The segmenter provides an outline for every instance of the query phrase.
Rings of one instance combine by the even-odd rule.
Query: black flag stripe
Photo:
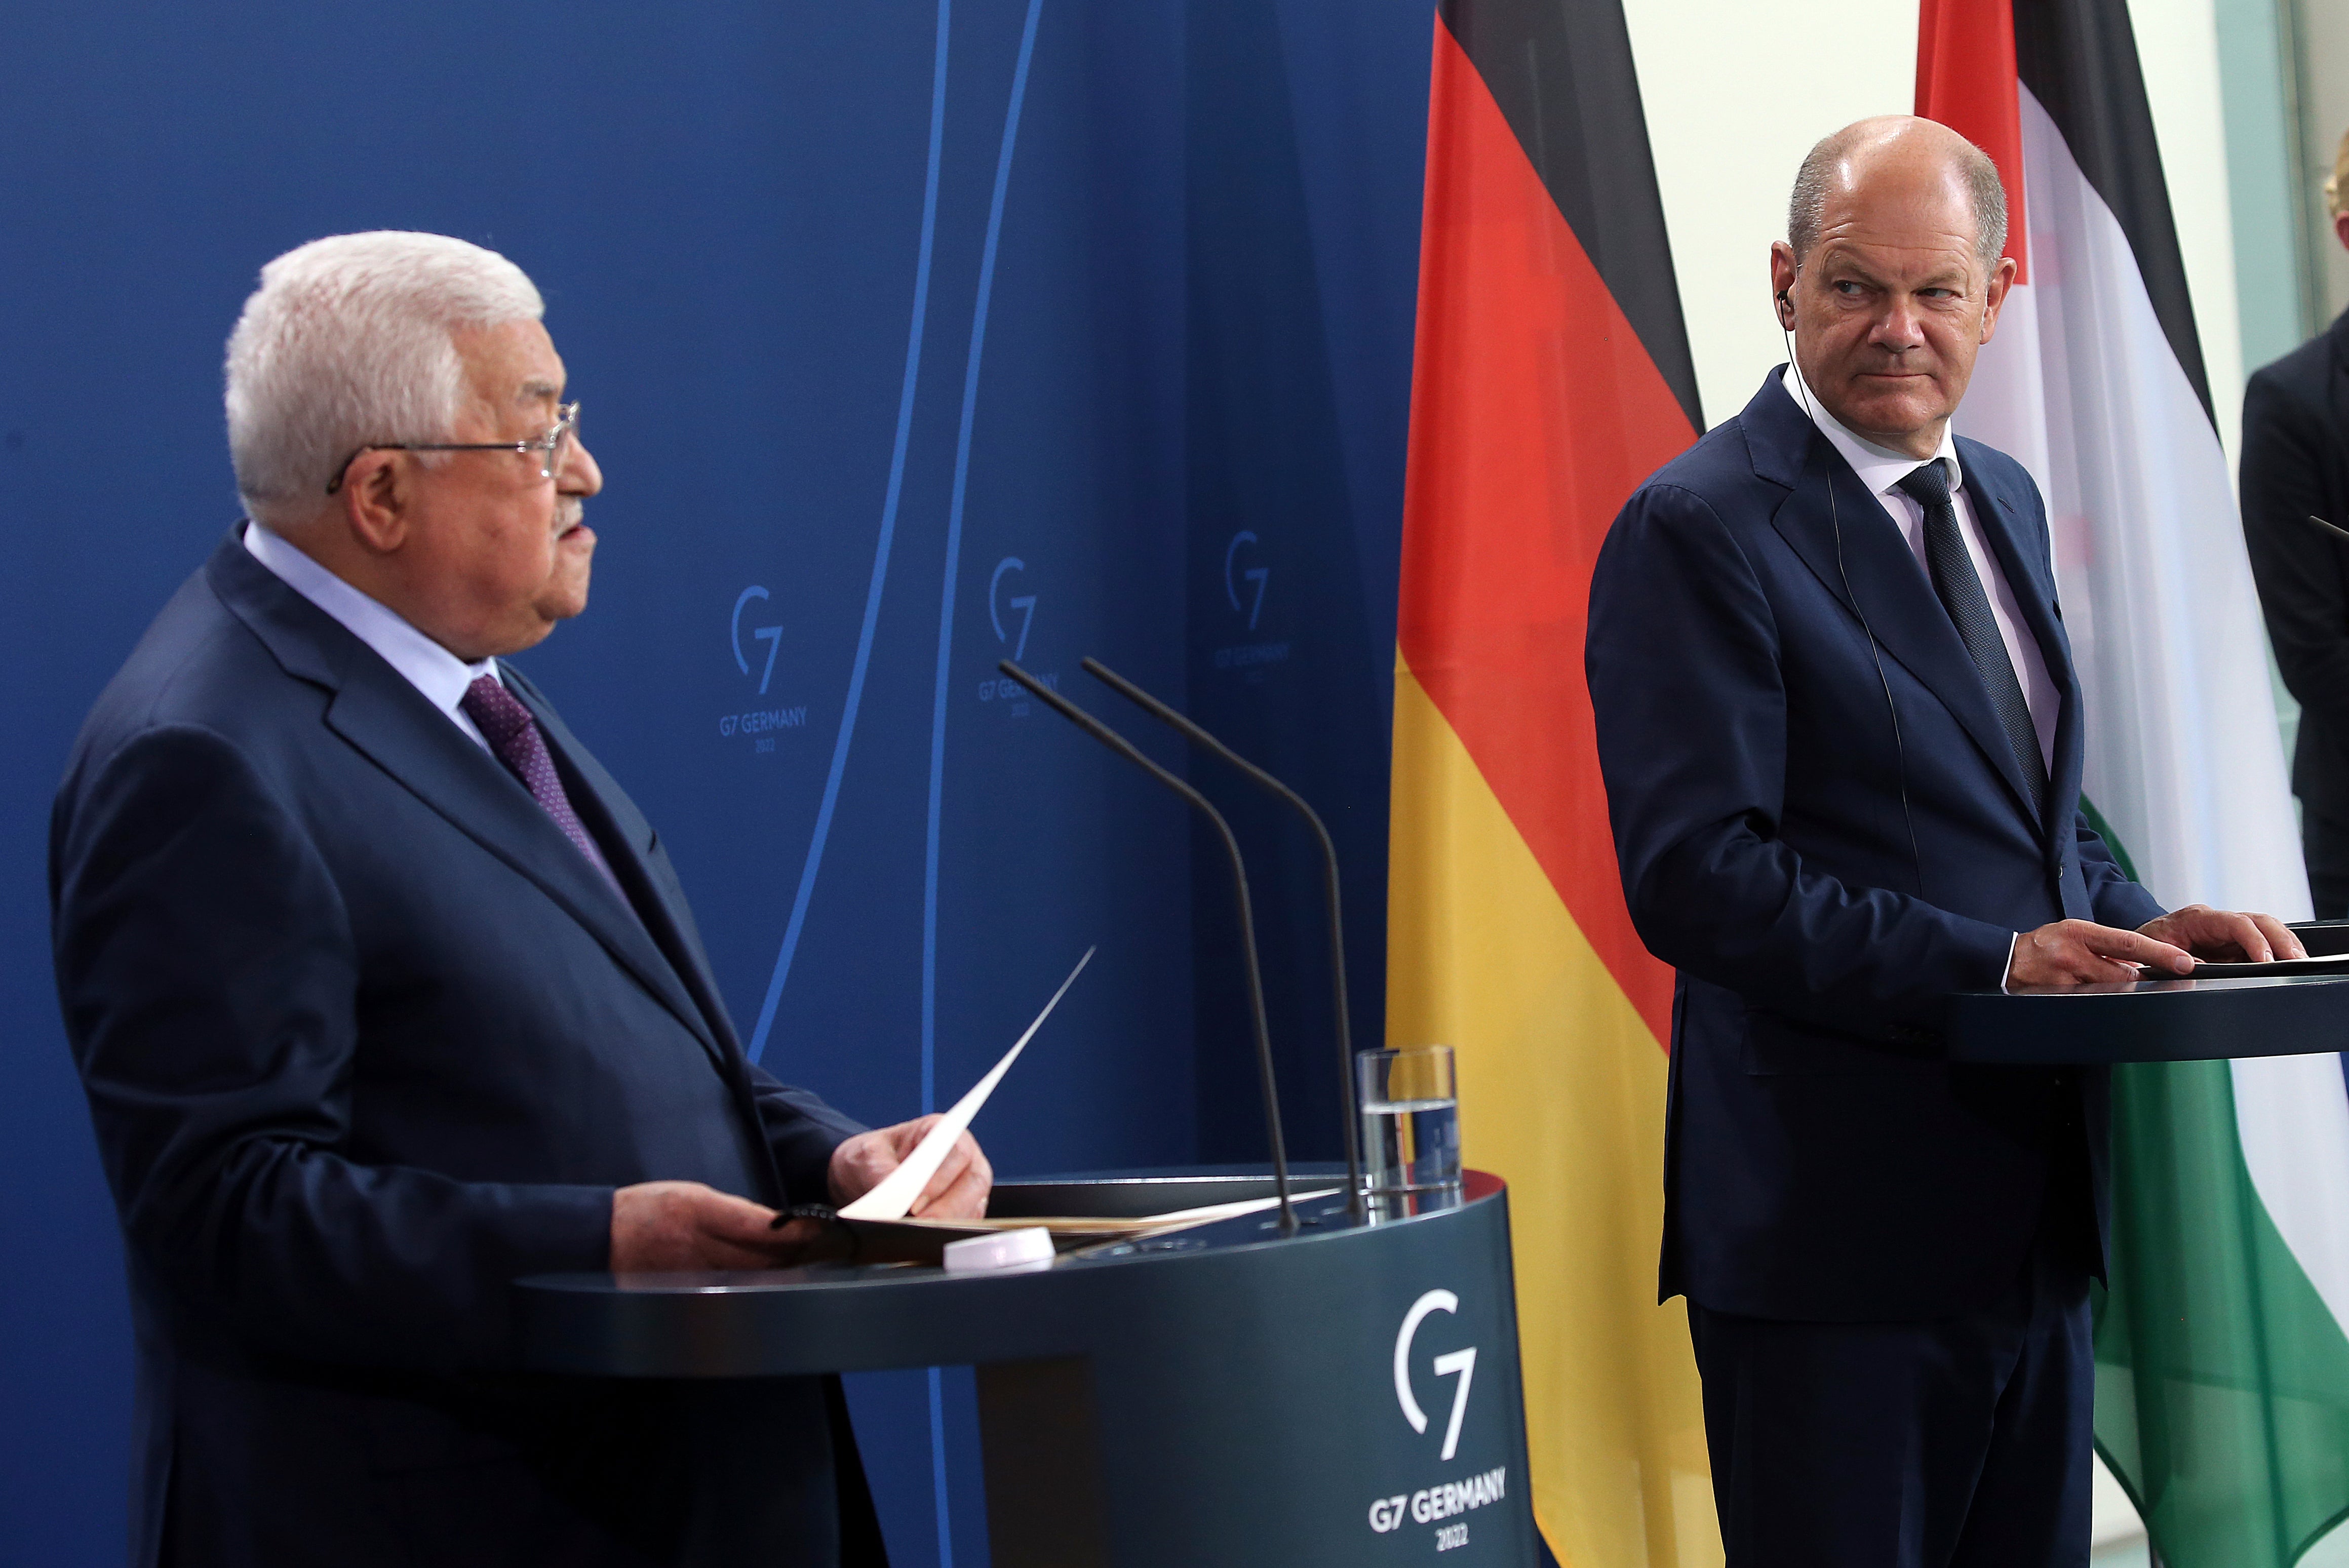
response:
[[[1478,72],[1552,198],[1696,431],[1705,429],[1621,0],[1442,0],[1442,20]]]
[[[2213,406],[2149,105],[2125,0],[2013,0],[2013,19],[2019,78],[2051,117],[2084,176],[2112,211],[2127,240],[2163,331],[2209,417]]]

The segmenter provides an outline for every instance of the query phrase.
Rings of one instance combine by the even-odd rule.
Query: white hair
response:
[[[225,403],[230,448],[240,494],[254,518],[294,521],[310,515],[343,462],[367,444],[445,440],[471,389],[451,333],[543,317],[543,299],[523,270],[498,253],[449,236],[383,230],[318,239],[281,255],[264,266],[227,343]]]

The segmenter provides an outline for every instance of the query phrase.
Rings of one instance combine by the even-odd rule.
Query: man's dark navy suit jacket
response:
[[[2349,313],[2343,314],[2326,332],[2251,375],[2245,388],[2240,474],[2244,531],[2271,642],[2283,681],[2302,707],[2292,758],[2292,785],[2309,815],[2337,824],[2349,820],[2349,543],[2309,523],[2310,515],[2349,527]],[[2349,872],[2337,861],[2320,869],[2336,886]]]
[[[54,950],[63,1009],[128,1243],[140,1347],[132,1540],[140,1564],[835,1562],[844,1494],[853,1527],[870,1517],[834,1384],[806,1378],[737,1387],[586,1384],[518,1372],[510,1282],[521,1275],[605,1268],[613,1189],[649,1179],[689,1179],[771,1203],[823,1199],[830,1153],[857,1125],[750,1065],[729,1022],[672,867],[648,823],[524,679],[505,674],[543,726],[568,793],[630,896],[631,910],[511,774],[365,645],[253,560],[234,532],[167,605],[96,706],[76,748],[52,817]]]
[[[1920,1321],[1987,1306],[2017,1279],[2051,1193],[2079,1212],[2054,1218],[2098,1255],[2106,1221],[2106,1073],[1951,1065],[1935,1026],[1942,996],[2002,985],[2014,934],[2066,916],[2133,928],[2162,913],[2077,811],[2084,746],[2080,696],[2053,579],[2048,526],[2035,485],[2013,459],[1963,438],[1955,443],[1971,507],[2061,696],[2046,813],[2035,820],[2020,768],[1959,634],[1899,530],[1773,374],[1744,410],[1650,479],[1624,507],[1601,550],[1591,590],[1586,665],[1629,913],[1647,946],[1676,970],[1661,1288],[1723,1313],[1811,1321]]]

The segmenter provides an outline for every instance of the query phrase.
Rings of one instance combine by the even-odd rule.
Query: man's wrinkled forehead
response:
[[[1977,218],[1963,170],[1951,160],[1902,149],[1867,148],[1839,159],[1819,210],[1820,237],[1866,231],[1872,242],[1931,243],[1952,238],[1961,244],[1973,243]]]
[[[564,387],[564,368],[543,326],[534,321],[488,329],[460,330],[454,335],[476,399],[492,412],[550,410],[560,402]]]
[[[1812,261],[1824,270],[1898,261],[1904,272],[1926,269],[1971,277],[1977,270],[1977,233],[1970,198],[1959,180],[1872,181],[1840,187],[1827,196]]]

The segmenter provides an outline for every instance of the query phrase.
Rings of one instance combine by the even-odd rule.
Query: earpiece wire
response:
[[[1868,639],[1872,661],[1885,698],[1896,749],[1896,782],[1910,848],[1919,899],[1925,898],[1921,861],[1906,781],[1905,751],[1897,708],[1882,664],[1878,644],[1847,575],[1831,463],[1827,474],[1827,490],[1837,566],[1847,598]],[[1801,402],[1816,435],[1819,430],[1816,411],[1811,403],[1806,383],[1792,346],[1791,333],[1783,315],[1779,321]],[[1790,289],[1780,292],[1779,300],[1791,313]]]

